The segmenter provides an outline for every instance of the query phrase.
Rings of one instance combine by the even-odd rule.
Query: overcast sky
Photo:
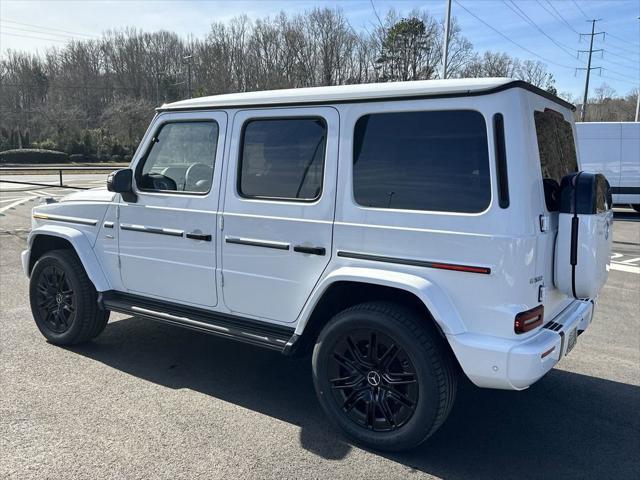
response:
[[[640,71],[640,0],[517,0],[521,15],[511,3],[498,0],[454,0],[452,13],[460,22],[464,34],[479,51],[489,50],[506,52],[524,59],[543,60],[554,74],[558,91],[580,95],[584,85],[584,72],[574,69],[586,66],[586,55],[576,58],[578,49],[588,49],[588,39],[579,40],[578,32],[589,33],[591,28],[586,18],[602,18],[595,30],[608,32],[607,38],[596,37],[594,48],[604,48],[603,57],[594,56],[593,66],[603,66],[601,78],[596,70],[592,75],[592,90],[605,81],[622,95],[637,87]],[[166,29],[184,36],[204,37],[213,21],[224,21],[244,13],[253,19],[269,16],[280,10],[293,14],[319,6],[341,6],[354,29],[369,29],[377,22],[373,7],[381,16],[392,6],[402,15],[415,8],[424,8],[439,19],[444,15],[446,0],[417,1],[413,0],[332,0],[226,1],[90,0],[62,1],[0,0],[0,54],[9,49],[43,52],[47,47],[62,46],[71,38],[81,39],[98,38],[104,30],[134,27],[147,31]],[[525,15],[535,24],[527,23]]]

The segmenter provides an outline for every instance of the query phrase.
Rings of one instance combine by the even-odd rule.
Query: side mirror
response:
[[[129,169],[122,169],[110,173],[107,179],[107,190],[113,192],[120,193],[125,201],[130,202],[137,202],[137,196],[133,191],[133,170]]]

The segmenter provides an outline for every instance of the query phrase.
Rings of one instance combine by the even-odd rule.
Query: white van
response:
[[[580,169],[589,172],[595,172],[604,174],[610,183],[614,204],[631,205],[636,211],[640,212],[640,122],[578,122],[576,126],[580,165]]]
[[[523,390],[542,377],[575,346],[578,336],[589,327],[598,293],[606,282],[612,237],[609,186],[603,175],[578,172],[571,105],[527,83],[501,78],[489,78],[342,86],[232,94],[181,101],[159,108],[129,168],[110,175],[107,188],[78,193],[33,209],[33,228],[21,261],[30,280],[31,305],[36,324],[50,343],[67,345],[89,340],[104,330],[110,310],[144,317],[307,358],[310,353],[318,399],[331,420],[356,441],[376,449],[401,450],[420,444],[444,422],[454,402],[457,376],[464,375],[479,387]]]

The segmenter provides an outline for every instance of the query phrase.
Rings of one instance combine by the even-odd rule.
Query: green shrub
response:
[[[7,150],[0,153],[0,164],[30,164],[53,163],[66,163],[69,161],[69,157],[66,153],[58,151],[41,149],[17,149],[13,150]]]
[[[52,150],[56,150],[57,146],[56,142],[54,140],[50,139],[45,139],[43,140],[38,142],[34,142],[32,146],[36,149]]]
[[[117,154],[113,154],[115,155],[112,155],[110,161],[113,162],[123,162],[123,158],[122,155]]]

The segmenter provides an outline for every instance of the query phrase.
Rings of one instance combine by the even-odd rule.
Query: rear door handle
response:
[[[326,249],[323,247],[310,247],[299,245],[297,245],[293,247],[294,252],[309,254],[324,256],[326,253]]]
[[[186,238],[196,240],[211,241],[212,239],[212,235],[208,234],[190,233],[186,233]]]

